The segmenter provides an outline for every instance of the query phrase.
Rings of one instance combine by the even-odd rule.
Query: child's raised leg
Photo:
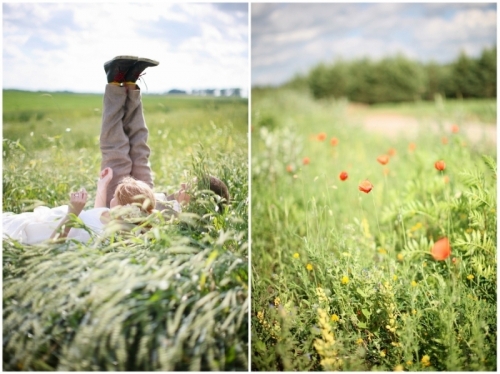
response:
[[[125,115],[123,120],[125,133],[129,139],[130,148],[129,155],[132,162],[131,176],[146,183],[153,189],[153,177],[149,161],[150,149],[147,144],[148,136],[148,130],[146,125],[142,106],[141,93],[139,88],[136,84],[137,80],[147,67],[153,67],[160,64],[156,61],[144,58],[139,58],[137,62],[133,67],[129,69],[125,78],[125,84],[128,92]]]
[[[125,177],[131,175],[132,167],[132,161],[129,154],[130,150],[129,138],[125,133],[123,125],[123,119],[125,115],[125,108],[127,97],[127,88],[122,86],[126,73],[131,66],[137,61],[137,57],[129,56],[119,56],[107,62],[104,65],[108,80],[105,90],[103,101],[103,110],[101,131],[100,138],[100,146],[102,157],[101,166],[101,170],[109,167],[113,169],[113,177],[108,186],[107,193],[106,204],[108,207],[117,185]]]

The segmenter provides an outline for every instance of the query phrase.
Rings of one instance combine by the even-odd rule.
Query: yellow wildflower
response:
[[[413,287],[415,287],[419,284],[417,282],[413,280],[411,283],[412,288]]]
[[[384,248],[380,248],[379,247],[378,252],[383,255],[387,254],[387,252]]]
[[[381,351],[380,352],[380,356],[382,357],[386,357],[386,352],[387,351],[383,350]]]
[[[360,345],[364,342],[362,338],[358,338],[356,342],[357,345]]]
[[[281,301],[280,298],[281,297],[276,297],[274,300],[274,302],[275,306],[279,306]]]
[[[403,261],[404,257],[402,253],[398,253],[397,258],[399,261]]]
[[[427,367],[431,365],[430,361],[430,357],[428,355],[424,355],[421,360],[422,365]]]
[[[421,222],[417,222],[414,226],[410,228],[410,231],[414,232],[415,231],[419,230],[423,226]]]
[[[331,321],[334,322],[336,322],[340,320],[339,316],[335,314],[334,313],[331,317]]]
[[[343,284],[345,284],[349,283],[349,278],[347,276],[343,276],[341,280],[342,285]]]
[[[474,279],[474,276],[471,274],[470,273],[467,277],[468,280],[470,280]]]
[[[396,281],[397,281],[398,278],[397,275],[393,275],[393,280]]]
[[[293,254],[293,256],[296,260],[297,259],[300,257],[299,252],[298,254],[297,252]]]
[[[411,366],[413,364],[412,360],[409,360],[406,362],[407,366]]]
[[[394,371],[404,371],[404,369],[403,365],[399,364],[401,365],[396,365],[398,366],[394,367]]]
[[[414,315],[418,314],[417,313],[417,312],[414,308],[412,311],[413,316]]]
[[[306,266],[306,269],[310,271],[314,270],[313,269],[313,264],[312,266],[309,262]]]

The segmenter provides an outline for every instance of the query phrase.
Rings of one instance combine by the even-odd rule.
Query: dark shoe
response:
[[[104,64],[104,69],[107,76],[108,83],[115,82],[121,83],[125,82],[125,78],[129,70],[138,60],[138,56],[117,56]]]
[[[125,82],[129,83],[127,82],[135,83],[137,80],[141,75],[145,69],[149,67],[153,67],[159,65],[159,63],[160,62],[145,58],[139,58],[135,64],[129,69],[125,77]]]

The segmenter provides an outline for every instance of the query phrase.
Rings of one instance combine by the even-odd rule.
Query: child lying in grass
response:
[[[118,56],[105,63],[104,67],[108,82],[105,89],[103,104],[103,114],[100,139],[100,146],[102,157],[100,178],[98,182],[96,199],[93,209],[83,211],[88,198],[85,188],[70,194],[70,204],[54,208],[38,207],[34,211],[17,215],[10,213],[3,213],[3,229],[4,235],[28,244],[33,244],[49,239],[72,238],[85,242],[91,237],[85,230],[70,227],[69,222],[72,216],[78,216],[86,226],[99,234],[103,232],[105,224],[110,221],[110,209],[134,205],[138,206],[142,215],[151,214],[154,209],[163,210],[169,207],[175,212],[181,212],[181,205],[190,202],[190,196],[187,192],[188,186],[182,183],[180,190],[171,195],[153,192],[153,179],[149,161],[150,150],[147,144],[148,133],[143,114],[141,94],[136,82],[147,67],[158,66],[158,61],[130,56]],[[229,202],[229,194],[226,184],[214,177],[209,177],[206,182],[212,191],[222,197],[224,202]]]

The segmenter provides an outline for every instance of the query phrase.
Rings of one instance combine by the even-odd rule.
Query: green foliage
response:
[[[340,60],[330,64],[320,63],[311,69],[306,78],[295,77],[283,86],[289,88],[302,90],[304,79],[307,80],[310,92],[317,99],[345,97],[352,101],[370,104],[388,102],[409,102],[421,99],[433,100],[438,95],[449,98],[496,98],[496,47],[489,49],[484,49],[481,56],[476,59],[469,58],[463,51],[454,62],[448,64],[440,65],[432,61],[426,64],[410,60],[401,55],[390,57],[377,61],[372,61],[366,58],[354,60],[348,62]]]
[[[254,127],[252,134],[252,369],[256,371],[371,371],[375,370],[440,371],[493,371],[497,369],[496,244],[497,240],[496,185],[496,150],[488,148],[481,154],[472,146],[463,147],[463,135],[445,132],[437,134],[421,129],[413,140],[417,149],[410,150],[406,139],[377,136],[357,126],[342,101],[319,102],[293,91],[274,90],[252,92],[252,115]],[[451,256],[442,262],[431,257],[431,248],[443,236],[451,242]],[[375,158],[391,149],[396,150],[386,166],[378,164]],[[369,194],[359,192],[358,183],[367,178],[375,186]],[[274,118],[276,126],[269,128],[261,119],[263,113]],[[433,166],[438,158],[446,161],[446,169],[440,173]],[[347,181],[339,181],[340,171],[348,171]],[[451,138],[448,144],[442,144],[440,138],[445,135]],[[326,132],[326,140],[319,141],[316,134]],[[339,141],[333,147],[328,141],[335,136]],[[285,169],[288,164],[295,166],[290,173]],[[307,165],[301,162],[306,156],[311,160]]]
[[[107,237],[86,243],[67,241],[28,246],[9,239],[3,239],[3,370],[97,371],[248,370],[248,215],[247,104],[244,100],[184,99],[145,95],[143,99],[146,120],[150,132],[151,162],[157,191],[171,193],[178,190],[180,182],[191,182],[193,177],[210,174],[222,179],[231,191],[231,202],[224,210],[218,209],[218,197],[193,186],[191,202],[178,217],[155,215],[151,229],[144,231],[138,226],[130,232],[116,232]],[[14,98],[19,101],[20,110],[29,110],[27,102],[39,94],[6,91],[4,95],[5,111],[12,114],[4,125],[3,158],[3,210],[19,213],[39,205],[56,206],[66,204],[69,192],[84,186],[91,196],[95,196],[100,157],[98,141],[100,118],[92,109],[101,105],[102,95],[53,94],[54,104],[64,109],[64,118],[47,108],[46,117],[22,122],[17,121]],[[49,124],[45,118],[58,118]]]

